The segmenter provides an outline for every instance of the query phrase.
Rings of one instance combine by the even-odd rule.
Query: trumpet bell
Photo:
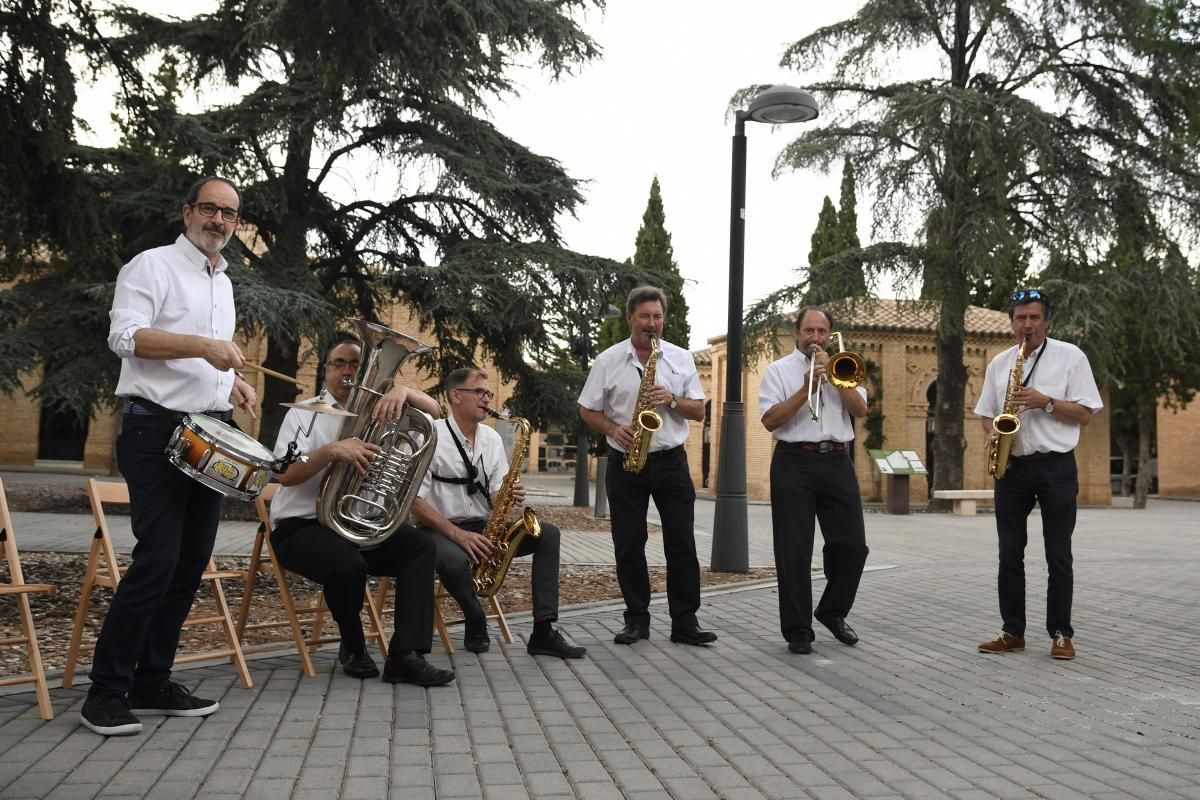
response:
[[[861,385],[865,379],[865,366],[862,357],[855,353],[842,351],[830,357],[827,366],[826,373],[831,384],[838,388],[843,389],[855,388]]]

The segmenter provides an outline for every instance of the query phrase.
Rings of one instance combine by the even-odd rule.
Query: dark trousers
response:
[[[1041,509],[1043,539],[1048,573],[1046,628],[1052,638],[1058,631],[1068,638],[1074,635],[1071,620],[1073,589],[1073,562],[1071,541],[1076,520],[1076,501],[1078,490],[1077,467],[1073,452],[1038,460],[1013,459],[1004,478],[995,482],[994,498],[999,547],[998,593],[1004,632],[1023,637],[1026,624],[1024,555],[1028,536],[1028,517],[1036,503]]]
[[[694,533],[694,511],[695,493],[684,448],[678,447],[649,455],[641,473],[629,473],[623,467],[623,454],[614,451],[609,458],[606,477],[618,582],[626,605],[624,616],[626,624],[646,625],[650,622],[649,606],[651,591],[645,548],[648,536],[647,517],[649,499],[653,498],[661,518],[663,542],[667,565],[667,585],[668,607],[674,629],[696,625],[696,613],[700,606],[700,580]]]
[[[326,603],[339,629],[343,644],[351,653],[365,651],[365,638],[360,617],[368,575],[389,576],[394,579],[395,603],[395,628],[390,645],[390,655],[403,655],[411,651],[426,653],[431,649],[433,626],[433,582],[435,558],[434,542],[427,533],[409,525],[404,525],[378,547],[361,549],[312,518],[288,518],[280,521],[271,535],[272,545],[280,565],[323,586]]]
[[[848,616],[855,598],[869,549],[866,544],[861,498],[852,460],[844,452],[823,454],[776,443],[771,464],[770,476],[774,550],[778,588],[781,631],[787,642],[797,639],[812,641],[814,637],[812,626],[811,566],[816,521],[824,538],[823,563],[826,585],[815,612],[817,620]]]
[[[90,676],[93,692],[105,691],[150,693],[168,684],[181,632],[213,548],[220,512],[221,494],[192,479],[168,462],[164,450],[178,422],[167,417],[125,414],[117,444],[118,465],[129,487],[132,531],[136,540],[131,565],[121,578],[97,640]]]
[[[553,524],[541,523],[541,535],[536,539],[526,533],[518,546],[514,558],[532,555],[531,591],[533,604],[533,617],[535,622],[555,622],[558,617],[558,591],[560,556],[560,530]],[[428,532],[436,543],[437,555],[437,571],[443,585],[461,607],[467,626],[481,626],[485,624],[485,615],[473,585],[473,567],[466,552],[447,537],[433,532]],[[455,523],[462,529],[478,533],[485,529],[487,520],[474,520]]]

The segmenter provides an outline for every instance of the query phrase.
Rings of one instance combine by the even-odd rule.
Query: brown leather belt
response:
[[[830,441],[810,442],[801,441],[797,442],[780,441],[778,445],[786,447],[821,453],[838,452],[846,452],[846,443]]]
[[[1061,452],[1039,452],[1018,456],[1012,456],[1014,459],[1026,461],[1034,461],[1048,459],[1054,457],[1064,456],[1069,454],[1069,451],[1065,453]]]

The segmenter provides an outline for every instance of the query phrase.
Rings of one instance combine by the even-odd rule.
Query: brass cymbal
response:
[[[338,416],[353,417],[358,415],[337,407],[320,397],[315,397],[307,400],[290,403],[280,403],[282,407],[294,408],[315,413],[323,413]]]

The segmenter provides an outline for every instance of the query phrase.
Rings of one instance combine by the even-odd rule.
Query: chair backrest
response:
[[[0,553],[0,564],[8,562],[9,582],[15,585],[24,585],[24,580],[15,539],[12,522],[2,480],[0,482],[0,536],[3,540],[3,549]]]
[[[111,541],[111,537],[107,524],[104,508],[104,503],[114,503],[129,504],[129,492],[128,485],[123,481],[100,481],[89,477],[87,484],[87,493],[95,522],[105,538]]]

